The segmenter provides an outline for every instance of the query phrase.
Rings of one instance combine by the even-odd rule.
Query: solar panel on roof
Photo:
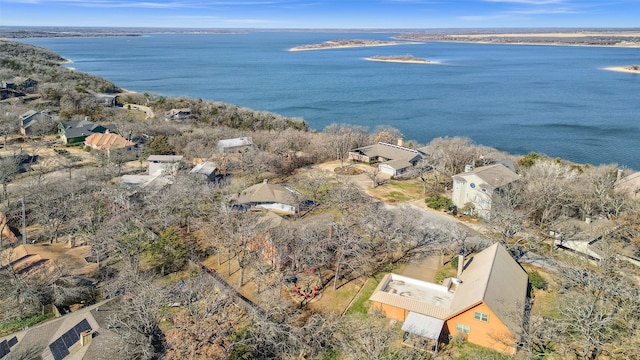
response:
[[[0,343],[0,358],[4,357],[5,356],[10,353],[10,348],[7,341],[5,340],[1,342]]]
[[[9,347],[12,347],[18,343],[17,337],[14,336],[14,337],[9,340],[8,343]]]
[[[61,360],[69,354],[68,348],[67,348],[62,340],[63,339],[59,339],[50,344],[49,347],[54,358],[54,360]]]
[[[64,344],[67,348],[71,347],[75,342],[79,341],[79,336],[75,331],[73,328],[65,333],[60,337]]]
[[[72,328],[66,332],[52,343],[49,347],[53,355],[55,360],[61,360],[65,357],[70,354],[69,348],[79,341],[80,335],[83,331],[93,330],[92,329],[89,323],[86,319],[84,319],[81,321]]]
[[[85,331],[92,330],[92,329],[89,323],[86,319],[84,319],[74,327],[78,333],[79,334]]]

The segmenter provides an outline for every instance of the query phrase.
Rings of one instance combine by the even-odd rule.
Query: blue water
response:
[[[614,163],[640,170],[640,75],[604,71],[603,67],[640,64],[640,49],[589,47],[503,45],[443,43],[294,52],[286,51],[293,46],[337,39],[390,39],[391,33],[250,32],[246,34],[168,34],[132,37],[27,39],[23,41],[51,49],[72,60],[77,70],[102,76],[127,89],[142,92],[216,100],[304,119],[311,127],[319,130],[334,122],[364,125],[373,130],[378,126],[387,125],[400,129],[407,139],[425,143],[438,136],[466,136],[478,143],[516,154],[533,151],[581,163]],[[385,63],[365,61],[368,56],[406,54],[441,62],[437,65]]]

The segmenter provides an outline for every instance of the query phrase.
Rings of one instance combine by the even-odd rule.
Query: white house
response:
[[[149,167],[149,174],[151,175],[159,171],[161,172],[165,171],[172,172],[176,171],[178,167],[180,162],[183,160],[183,156],[179,155],[152,155],[148,157]]]
[[[218,140],[217,147],[219,153],[232,153],[242,151],[249,148],[253,147],[253,142],[251,137],[241,137],[237,138]]]
[[[519,179],[520,176],[502,164],[494,164],[474,169],[469,165],[464,172],[453,176],[452,196],[452,200],[457,209],[468,208],[470,213],[475,211],[476,214],[481,217],[488,217],[490,211],[495,190],[505,186]]]

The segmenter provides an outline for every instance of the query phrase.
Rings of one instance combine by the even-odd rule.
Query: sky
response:
[[[345,28],[391,29],[468,28],[538,28],[561,27],[604,28],[640,27],[640,0],[210,0],[0,0],[0,26],[150,27],[171,28],[294,28],[322,29]]]

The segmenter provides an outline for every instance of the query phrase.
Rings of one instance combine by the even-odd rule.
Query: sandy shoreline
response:
[[[640,74],[640,69],[636,70],[632,69],[630,66],[619,66],[615,67],[607,67],[603,69],[605,70],[619,72],[629,73],[636,74]]]
[[[401,63],[422,64],[431,65],[442,64],[439,62],[422,59],[409,59],[405,60],[401,59],[384,59],[369,57],[367,57],[362,59],[369,61],[384,62]]]
[[[319,44],[298,46],[288,49],[288,51],[292,52],[301,51],[324,50],[332,49],[351,48],[369,47],[392,46],[396,45],[417,44],[421,44],[422,42],[399,41],[397,42],[374,43],[368,44],[363,44],[359,43],[355,44],[345,44],[335,43],[337,44],[323,43]]]

